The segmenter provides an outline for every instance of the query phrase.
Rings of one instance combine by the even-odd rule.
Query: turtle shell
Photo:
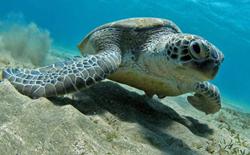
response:
[[[89,37],[95,32],[106,28],[117,28],[122,30],[145,31],[152,29],[164,27],[171,29],[172,29],[172,31],[177,33],[181,33],[181,31],[179,27],[173,22],[169,20],[160,18],[130,18],[126,19],[120,20],[114,22],[108,23],[98,27],[92,31],[82,40],[78,46],[78,47],[83,54],[84,52],[83,48],[84,49],[86,49],[86,46],[88,46]]]

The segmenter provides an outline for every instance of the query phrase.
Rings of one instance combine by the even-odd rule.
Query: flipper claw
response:
[[[197,109],[206,113],[207,114],[212,114],[218,112],[221,108],[221,104],[220,93],[217,87],[210,83],[206,82],[200,82],[198,83],[197,83],[194,89],[195,93],[194,96],[188,96],[187,99],[190,104]]]

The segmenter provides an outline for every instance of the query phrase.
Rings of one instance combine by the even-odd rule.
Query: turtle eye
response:
[[[198,43],[194,43],[192,46],[193,51],[197,54],[199,54],[201,51],[201,49]]]
[[[207,51],[202,50],[204,49],[202,44],[201,43],[197,41],[192,41],[194,42],[191,42],[190,46],[190,50],[193,57],[197,59],[202,59],[207,57]]]

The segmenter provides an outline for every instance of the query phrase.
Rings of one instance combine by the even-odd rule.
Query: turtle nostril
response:
[[[211,59],[213,59],[214,63],[218,65],[220,65],[224,60],[224,55],[219,51],[213,50],[211,53]]]
[[[214,50],[211,54],[212,58],[214,59],[218,59],[218,57],[219,57],[217,52],[215,51]]]

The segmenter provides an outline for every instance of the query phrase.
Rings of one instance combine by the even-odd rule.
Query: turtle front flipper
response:
[[[200,82],[196,84],[194,89],[195,93],[194,96],[188,96],[187,99],[190,104],[197,109],[206,113],[206,114],[210,114],[215,113],[219,111],[221,107],[221,100],[220,93],[217,87],[212,84],[208,82]]]
[[[8,68],[3,71],[3,78],[9,80],[14,86],[18,91],[25,95],[29,96],[33,98],[44,97],[50,97],[71,92],[91,85],[106,78],[110,74],[117,70],[121,62],[121,57],[120,52],[116,51],[106,50],[95,55],[90,55],[83,57],[75,57],[71,59],[61,62],[56,63],[52,65],[36,69],[20,69]]]

